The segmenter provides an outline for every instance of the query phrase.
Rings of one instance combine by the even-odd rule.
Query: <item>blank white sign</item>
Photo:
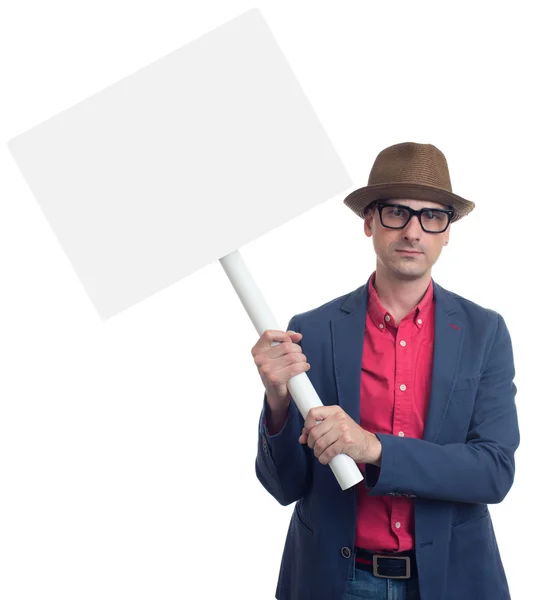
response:
[[[253,9],[9,141],[9,145],[16,162],[100,316],[105,320],[350,187],[352,182],[260,12]]]

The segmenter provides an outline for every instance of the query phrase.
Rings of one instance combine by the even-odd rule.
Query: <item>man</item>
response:
[[[431,144],[400,143],[385,149],[377,156],[366,186],[353,192],[343,202],[364,220],[365,234],[373,239],[377,267],[367,282],[355,291],[291,319],[287,332],[265,331],[251,351],[266,390],[260,421],[256,474],[263,486],[282,506],[296,502],[286,540],[276,594],[279,600],[337,600],[400,598],[430,600],[506,600],[510,596],[487,504],[501,502],[512,486],[519,435],[515,398],[513,353],[509,332],[501,316],[441,287],[431,278],[431,270],[449,240],[451,224],[470,213],[475,204],[452,193],[446,158]],[[306,371],[324,405],[310,410],[304,422],[285,385],[291,376]],[[327,464],[338,452],[350,455],[365,476],[359,484],[343,492]]]

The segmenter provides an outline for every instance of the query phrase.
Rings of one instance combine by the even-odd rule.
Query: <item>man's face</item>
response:
[[[438,260],[445,242],[449,240],[450,226],[442,233],[428,233],[423,230],[417,217],[413,216],[407,225],[402,229],[390,229],[383,226],[375,203],[371,211],[365,218],[364,229],[367,236],[373,238],[374,250],[378,260],[395,278],[408,281],[420,278],[427,273]],[[434,202],[417,200],[384,200],[382,204],[398,204],[418,210],[422,208],[429,208],[446,209],[446,206]],[[400,250],[409,250],[416,253],[404,253]]]

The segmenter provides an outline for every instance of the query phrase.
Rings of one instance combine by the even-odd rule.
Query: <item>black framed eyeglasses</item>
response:
[[[445,231],[449,225],[454,215],[454,210],[446,209],[425,208],[418,210],[399,204],[388,204],[377,202],[376,204],[379,214],[381,223],[384,227],[392,229],[403,229],[410,221],[413,216],[417,217],[423,230],[428,233],[433,233],[437,234]]]

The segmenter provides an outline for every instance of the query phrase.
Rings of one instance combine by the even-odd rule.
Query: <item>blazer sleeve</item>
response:
[[[265,392],[258,428],[258,446],[255,464],[256,476],[266,490],[281,504],[285,506],[301,498],[311,484],[312,474],[312,458],[307,451],[307,446],[300,444],[298,440],[301,434],[304,420],[294,401],[290,402],[287,419],[280,432],[270,435],[264,422],[268,408],[267,397]],[[301,333],[295,320],[295,315],[288,324],[287,329]]]
[[[515,373],[511,339],[503,318],[497,313],[497,326],[490,352],[477,389],[474,409],[465,443],[456,443],[441,445],[424,440],[376,433],[382,445],[381,469],[367,464],[365,483],[371,496],[394,495],[473,503],[500,503],[513,485],[515,467],[514,454],[520,442],[519,430],[515,403],[516,387],[513,381]]]

